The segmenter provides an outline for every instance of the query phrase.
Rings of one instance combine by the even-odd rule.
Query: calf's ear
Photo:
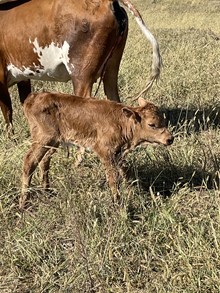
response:
[[[131,118],[129,117],[135,116],[135,112],[132,110],[126,107],[124,107],[123,106],[122,111],[126,116],[126,117]]]
[[[128,107],[123,107],[122,110],[123,114],[128,118],[130,118],[134,119],[135,122],[140,122],[141,120],[141,118],[137,112],[132,110],[133,109],[126,108]]]
[[[139,106],[143,107],[147,105],[148,103],[146,100],[140,97],[138,99]]]

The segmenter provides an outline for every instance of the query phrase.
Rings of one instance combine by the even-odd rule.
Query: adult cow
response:
[[[31,90],[30,79],[66,82],[71,79],[73,84],[75,94],[80,96],[87,97],[91,95],[93,85],[100,76],[103,81],[105,94],[111,100],[119,101],[118,88],[117,82],[119,66],[127,37],[128,25],[127,15],[125,11],[116,0],[16,0],[9,0],[5,3],[0,5],[0,105],[7,125],[12,124],[12,106],[8,88],[17,83],[20,101],[23,102]],[[159,76],[161,63],[159,48],[157,41],[147,28],[138,12],[129,0],[120,0],[133,14],[137,22],[152,46],[153,50],[152,72],[148,84],[149,88],[153,82]]]

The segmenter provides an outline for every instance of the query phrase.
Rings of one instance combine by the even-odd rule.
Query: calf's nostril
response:
[[[174,139],[174,137],[172,137],[167,140],[167,145],[171,145],[173,143]]]

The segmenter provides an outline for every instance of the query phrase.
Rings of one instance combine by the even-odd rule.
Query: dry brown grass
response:
[[[220,160],[219,105],[220,81],[220,42],[219,1],[188,1],[166,0],[146,1],[136,0],[134,2],[140,10],[146,22],[159,41],[164,64],[161,79],[157,86],[153,87],[147,98],[162,107],[165,111],[176,137],[174,145],[169,148],[160,147],[156,148],[139,149],[128,156],[127,161],[130,176],[129,185],[122,184],[121,191],[123,202],[119,208],[113,206],[100,163],[93,154],[87,153],[82,165],[78,169],[73,168],[73,160],[67,158],[65,150],[60,149],[53,159],[51,174],[51,184],[54,190],[53,196],[43,193],[39,186],[38,176],[34,177],[33,186],[35,192],[30,209],[22,215],[18,210],[18,197],[20,193],[20,180],[23,156],[30,142],[28,128],[18,101],[16,90],[12,89],[15,114],[15,141],[9,140],[5,137],[4,124],[1,119],[0,150],[0,291],[4,293],[46,292],[51,293],[87,292],[174,293],[209,293],[220,292],[220,262],[219,255],[220,233],[219,164]],[[130,18],[130,33],[119,76],[120,91],[125,103],[132,103],[130,97],[144,87],[149,70],[151,59],[149,46],[132,18]],[[48,89],[71,92],[71,84],[51,84],[34,83],[34,90]],[[73,149],[71,155],[75,156],[77,150]]]

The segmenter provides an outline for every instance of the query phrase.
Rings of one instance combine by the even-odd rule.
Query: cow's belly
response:
[[[29,79],[48,81],[57,81],[66,82],[70,79],[70,75],[64,64],[58,64],[52,68],[41,68],[38,66],[34,66],[19,68],[12,64],[11,63],[8,67],[8,78],[7,82],[9,87],[21,81]]]
[[[49,45],[42,48],[38,43],[37,38],[32,42],[30,41],[31,46],[33,46],[33,50],[36,55],[36,62],[30,62],[30,65],[22,66],[18,66],[12,62],[6,66],[8,71],[7,78],[7,82],[9,87],[23,80],[31,79],[47,81],[58,81],[65,82],[69,80],[71,75],[74,70],[74,66],[69,61],[69,44],[64,41],[63,45],[55,44],[53,42]]]

